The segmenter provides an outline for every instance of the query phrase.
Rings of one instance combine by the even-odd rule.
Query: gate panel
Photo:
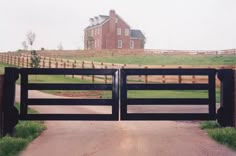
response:
[[[121,69],[121,103],[120,107],[121,111],[121,120],[214,120],[216,117],[215,94],[215,79],[216,69]],[[205,83],[191,84],[171,84],[173,83],[167,84],[141,84],[137,83],[127,84],[127,76],[132,76],[134,75],[170,75],[174,76],[185,75],[195,75],[208,76],[208,83],[204,84]],[[208,113],[127,113],[127,105],[208,105]],[[208,90],[208,98],[128,98],[127,96],[128,90]]]
[[[117,69],[51,69],[27,68],[19,69],[21,77],[21,96],[20,119],[23,120],[118,120],[119,114],[118,106],[119,104],[119,77]],[[43,106],[48,105],[75,105],[108,106],[112,106],[112,114],[27,114],[28,105],[39,105]],[[28,90],[108,90],[112,91],[112,98],[110,99],[66,99],[65,98],[61,99],[36,98],[28,98]],[[28,83],[28,75],[112,75],[112,84],[78,84],[62,83],[64,84],[58,83]]]

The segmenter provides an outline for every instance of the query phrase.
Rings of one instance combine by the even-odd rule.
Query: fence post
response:
[[[221,105],[217,112],[217,120],[221,126],[232,126],[234,125],[233,121],[234,122],[234,101],[234,71],[231,69],[222,69],[218,71],[218,75],[217,75],[221,82],[221,86],[220,90],[221,94],[220,105]]]
[[[43,58],[43,68],[45,68],[45,60]]]
[[[74,69],[76,65],[73,63],[72,66],[73,70]],[[74,78],[74,74],[73,73],[72,78]]]
[[[105,75],[105,84],[107,84],[107,75]],[[105,65],[105,69],[107,69],[107,65]]]
[[[181,84],[182,82],[182,78],[180,74],[178,77],[178,83]],[[180,69],[183,67],[179,66],[179,70]]]
[[[84,61],[82,61],[82,66],[81,64],[83,70],[84,68]],[[81,77],[82,81],[84,78],[84,76],[82,74]]]
[[[3,89],[4,90],[3,95],[3,101],[2,99],[3,107],[3,125],[2,134],[4,135],[9,134],[13,134],[15,125],[18,123],[18,111],[15,107],[14,105],[15,103],[15,85],[16,81],[19,77],[19,73],[17,68],[11,67],[6,67],[5,70],[4,80]]]
[[[10,54],[10,64],[12,65],[13,64],[12,57]]]
[[[165,75],[162,75],[162,83],[165,83]],[[166,65],[162,65],[162,68],[166,67],[164,66]]]
[[[49,68],[51,68],[51,58],[49,58]]]
[[[18,58],[18,67],[20,67],[20,57],[16,57]]]
[[[95,77],[94,74],[93,76],[92,74],[92,81],[94,84],[95,79],[94,81]],[[92,69],[95,69],[94,63],[92,62],[91,61]]]
[[[10,58],[8,53],[7,56],[7,64],[10,64]]]
[[[27,56],[26,65],[27,69],[29,65],[29,63],[28,65],[29,61]]]
[[[148,83],[148,75],[145,75],[145,83]],[[148,69],[148,66],[145,66],[145,69]]]
[[[66,62],[63,63],[63,67],[65,70],[66,66]],[[66,77],[66,75],[63,76]]]
[[[22,67],[24,67],[24,57],[22,57]]]
[[[16,63],[17,59],[16,60],[17,56],[12,57],[14,58],[14,66],[17,66],[17,61]]]

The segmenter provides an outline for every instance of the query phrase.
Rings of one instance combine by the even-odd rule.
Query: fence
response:
[[[236,65],[215,65],[211,66],[201,65],[203,66],[183,65],[179,66],[175,65],[148,65],[126,64],[119,64],[99,62],[87,61],[82,61],[76,60],[51,57],[41,56],[40,68],[62,68],[67,69],[65,68],[94,69],[123,69],[127,68],[138,69],[142,68],[143,69],[151,69],[155,68],[164,69],[172,68],[181,69],[185,69],[192,68],[190,69],[198,68],[207,69],[211,68],[218,69],[236,69]],[[137,75],[139,76],[134,76],[129,78],[129,82],[130,81],[150,83],[156,82],[165,83],[179,82],[178,83],[203,83],[208,81],[208,78],[205,76],[194,76],[196,75],[188,76],[178,75],[174,77],[174,76],[161,75],[155,76],[141,75]],[[1,54],[0,57],[0,62],[16,66],[17,67],[23,67],[30,68],[30,55],[23,54],[19,55]],[[83,79],[90,80],[94,83],[96,81],[102,81],[106,83],[111,82],[111,77],[106,75],[102,76],[97,75],[93,75],[89,76],[81,75],[80,78]],[[217,80],[215,85],[219,86],[220,82],[221,81]],[[71,75],[72,78],[78,77],[78,75]],[[67,76],[69,75],[64,75]]]

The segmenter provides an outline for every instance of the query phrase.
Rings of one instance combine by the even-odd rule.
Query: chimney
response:
[[[109,43],[110,47],[108,48],[113,49],[115,48],[115,45],[116,41],[115,43],[116,36],[115,38],[116,32],[116,25],[115,21],[116,15],[115,10],[110,10],[109,17],[110,18],[109,23],[110,37],[110,42],[109,40],[110,44]]]
[[[115,17],[115,10],[110,10],[110,12],[109,16],[111,17]]]

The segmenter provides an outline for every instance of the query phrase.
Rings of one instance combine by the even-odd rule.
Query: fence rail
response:
[[[76,69],[124,69],[128,68],[137,69],[152,69],[156,68],[163,69],[173,68],[180,69],[186,69],[190,68],[192,69],[197,68],[210,69],[208,68],[221,69],[236,69],[236,65],[210,65],[212,66],[204,65],[199,66],[191,65],[180,65],[182,66],[174,65],[151,65],[129,64],[119,64],[99,62],[87,61],[82,61],[69,59],[41,56],[40,59],[40,68],[61,68],[65,69],[69,68]],[[156,76],[145,75],[141,75],[131,76],[127,79],[130,81],[135,81],[149,83],[155,82],[168,83],[176,82],[180,83],[203,83],[208,81],[208,78],[205,76],[195,76],[197,75],[187,76],[179,75],[173,76],[169,76],[165,74]],[[17,67],[30,68],[30,59],[31,55],[24,54],[18,55],[4,54],[0,54],[0,62],[12,65]],[[89,75],[91,76],[84,75],[79,76],[72,73],[71,78],[79,77],[82,79],[90,80],[94,83],[96,81],[102,81],[106,83],[111,82],[111,76],[105,75]],[[215,85],[219,86],[220,82],[221,81],[217,80]],[[68,76],[70,75],[66,75],[64,76]]]

